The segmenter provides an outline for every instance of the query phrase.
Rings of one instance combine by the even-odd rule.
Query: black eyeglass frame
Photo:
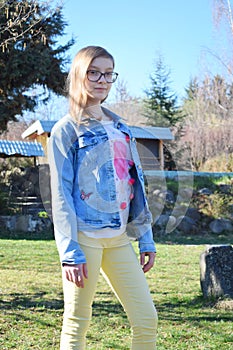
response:
[[[119,73],[113,72],[107,72],[103,73],[99,71],[93,70],[89,70],[85,73],[87,74],[87,79],[92,82],[97,82],[102,78],[100,77],[104,76],[106,83],[110,84],[115,82],[117,80],[118,74]],[[96,80],[90,80],[88,76],[89,71],[90,72],[95,72],[100,74],[99,78]],[[107,82],[106,75],[108,74],[112,74],[114,77],[113,81],[109,82],[108,80]]]

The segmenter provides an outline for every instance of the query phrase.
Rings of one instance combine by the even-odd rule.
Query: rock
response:
[[[230,219],[226,219],[225,218],[221,219],[223,223],[225,226],[225,231],[230,232],[232,233],[233,231],[233,224],[231,220]]]
[[[172,215],[177,218],[183,216],[185,216],[186,212],[187,214],[188,207],[184,205],[176,205],[172,212]]]
[[[0,222],[1,228],[7,229],[10,231],[33,232],[38,232],[46,230],[50,230],[52,226],[51,221],[49,217],[39,217],[38,215],[34,215],[28,214],[30,215],[18,215],[4,216],[0,216]]]
[[[187,216],[182,216],[177,219],[178,224],[177,227],[177,228],[185,234],[195,233],[197,232],[197,228],[196,223],[193,219]]]
[[[155,196],[155,199],[162,201],[165,203],[166,202],[173,204],[175,202],[175,198],[174,193],[170,190],[158,190],[158,189],[153,191],[153,195]]]
[[[206,188],[203,188],[198,191],[199,194],[210,195],[212,194],[212,191],[210,189]]]
[[[169,233],[176,228],[176,223],[177,221],[175,217],[173,216],[169,216],[169,219],[167,223],[166,229],[167,233]]]
[[[231,194],[232,190],[232,185],[224,184],[220,184],[219,186],[220,192],[224,193],[225,194]]]
[[[21,216],[16,216],[16,224],[17,230],[24,232],[31,231],[30,229],[29,222],[29,216],[27,215],[19,215]]]
[[[155,196],[159,196],[160,190],[159,189],[155,189],[153,192],[154,197]]]
[[[209,227],[213,233],[219,234],[225,231],[232,231],[233,229],[233,227],[231,221],[226,219],[216,219],[212,221],[211,221],[209,225]]]
[[[174,216],[170,216],[166,214],[162,214],[155,219],[154,228],[154,229],[157,234],[159,229],[160,235],[163,235],[171,232],[176,226],[176,219]]]
[[[173,204],[175,202],[175,198],[174,194],[171,190],[167,190],[166,192],[166,196],[165,199],[166,197],[166,202],[171,203],[169,204]]]
[[[161,227],[159,228],[164,228],[167,224],[169,219],[169,215],[163,214],[161,215],[160,216],[156,218],[154,223],[155,225]]]
[[[187,188],[189,187],[181,189],[180,189],[178,193],[180,197],[185,198],[183,199],[191,198],[193,194],[193,189],[191,188]]]
[[[196,222],[200,221],[201,219],[201,215],[197,209],[195,208],[191,208],[191,207],[187,209],[186,216],[190,217],[191,218]]]
[[[233,298],[233,250],[232,246],[228,245],[211,246],[205,251],[201,254],[200,259],[200,281],[202,292],[204,297],[216,297],[225,296]]]
[[[10,231],[14,231],[16,228],[16,216],[6,215],[2,216],[0,216],[0,225],[1,229],[6,229]]]
[[[152,214],[153,218],[155,218],[155,220],[160,216],[164,208],[164,205],[159,202],[153,202],[155,201],[151,202],[149,206],[150,206],[150,210]]]

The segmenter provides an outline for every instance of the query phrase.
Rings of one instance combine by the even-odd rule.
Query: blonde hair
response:
[[[84,84],[87,70],[93,60],[98,57],[103,57],[110,58],[113,63],[113,68],[115,63],[112,55],[105,49],[101,47],[97,46],[88,46],[81,49],[76,55],[72,63],[70,71],[68,75],[67,80],[66,86],[68,94],[69,100],[69,112],[72,117],[80,124],[81,115],[86,105],[87,99],[87,93]]]

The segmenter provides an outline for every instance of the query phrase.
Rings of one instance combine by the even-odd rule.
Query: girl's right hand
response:
[[[63,267],[65,274],[67,280],[76,284],[76,286],[80,288],[84,288],[84,281],[85,277],[87,280],[88,276],[87,264],[85,263],[81,264],[74,264],[76,265],[63,264]]]

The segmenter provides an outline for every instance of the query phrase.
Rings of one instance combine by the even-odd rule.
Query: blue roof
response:
[[[45,121],[47,120],[43,121],[44,120],[40,121],[41,127],[43,130],[43,132],[49,132],[47,133],[51,132],[51,130],[56,123],[58,121],[51,121],[49,120]]]
[[[37,121],[30,125],[22,134],[22,139],[34,134],[39,135],[40,135],[44,133],[50,133],[53,127],[57,121],[41,120],[37,120]]]
[[[134,126],[129,125],[129,127],[131,131],[133,136],[138,139],[149,139],[168,140],[173,140],[174,137],[173,136],[169,128],[163,127],[143,126],[144,127]]]
[[[44,152],[43,148],[41,144],[37,142],[32,142],[16,141],[0,140],[0,155],[13,156],[15,155],[27,157],[38,156],[44,156]]]

